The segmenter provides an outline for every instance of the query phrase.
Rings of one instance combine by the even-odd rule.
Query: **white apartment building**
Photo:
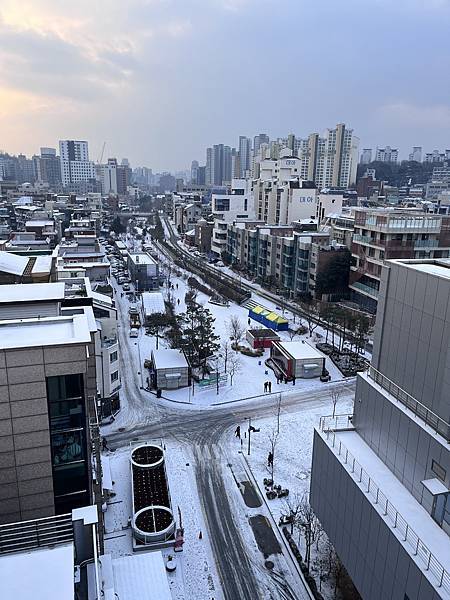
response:
[[[61,170],[61,178],[63,185],[67,185],[84,181],[95,179],[95,172],[94,163],[89,160],[88,145],[88,141],[60,140],[59,143]]]
[[[220,257],[227,248],[227,228],[229,224],[236,220],[249,219],[254,219],[254,206],[250,180],[240,179],[233,179],[231,193],[229,194],[212,194],[212,212],[214,219],[214,224],[211,243],[211,251]]]
[[[379,162],[394,162],[394,163],[398,162],[398,149],[391,148],[389,145],[384,148],[377,148],[375,160]]]
[[[97,178],[101,183],[102,189],[103,194],[118,194],[118,187],[117,168],[118,166],[116,158],[111,158],[113,159],[108,159],[107,164],[97,165],[95,167]]]

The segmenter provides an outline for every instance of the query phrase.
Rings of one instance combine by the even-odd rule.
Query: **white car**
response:
[[[133,329],[130,329],[129,337],[132,338],[137,338],[139,334],[139,330],[135,328],[131,328]]]

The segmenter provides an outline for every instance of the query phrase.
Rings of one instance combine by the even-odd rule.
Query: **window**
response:
[[[110,354],[110,363],[117,361],[118,357],[118,353],[119,352],[115,351]]]
[[[433,459],[431,465],[431,470],[443,481],[445,481],[446,475],[446,470],[438,463]]]
[[[119,376],[119,372],[117,371],[116,371],[112,373],[110,379],[111,379],[111,383],[113,383],[118,380]]]

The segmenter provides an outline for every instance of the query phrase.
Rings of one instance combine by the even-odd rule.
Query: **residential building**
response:
[[[450,160],[450,149],[446,149],[445,152],[440,152],[440,151],[436,149],[430,153],[426,153],[424,158],[424,162],[438,163],[443,162]]]
[[[350,276],[350,286],[353,300],[371,312],[376,312],[378,295],[380,286],[382,267],[385,260],[400,258],[445,258],[449,256],[450,244],[450,220],[448,216],[431,214],[408,210],[395,210],[389,209],[371,210],[355,209],[354,233],[351,251],[353,258]]]
[[[366,600],[393,599],[438,600],[450,597],[450,423],[450,403],[448,397],[450,310],[450,260],[401,260],[387,261],[382,270],[372,361],[369,371],[358,373],[353,414],[322,418],[319,427],[315,430],[310,492],[310,503],[360,594]]]
[[[53,255],[46,255],[24,256],[4,251],[0,251],[0,286],[3,284],[29,283],[47,282],[56,280],[56,257]]]
[[[422,162],[422,147],[413,147],[412,151],[409,155],[409,160],[412,161],[418,162]]]
[[[206,220],[202,218],[198,220],[195,224],[194,228],[195,234],[195,244],[200,252],[203,253],[209,254],[211,250],[211,245],[214,223]]]
[[[250,180],[240,179],[233,179],[230,194],[212,194],[212,204],[211,209],[214,221],[211,244],[211,251],[219,257],[221,257],[223,252],[227,252],[227,229],[228,225],[237,219],[254,219],[254,211],[253,200],[251,192],[251,184]]]
[[[375,161],[380,162],[391,162],[395,163],[398,162],[398,149],[391,148],[390,146],[387,146],[383,148],[377,148],[376,152]]]
[[[193,160],[191,164],[191,183],[196,184],[198,184],[198,174],[199,164],[197,160]]]
[[[281,293],[286,292],[292,297],[309,295],[320,298],[322,294],[317,287],[317,280],[336,254],[344,251],[348,252],[347,247],[330,244],[330,232],[318,232],[314,224],[314,230],[307,230],[295,229],[291,226],[269,226],[260,221],[236,222],[228,226],[227,247],[227,258],[233,265],[238,266],[262,284],[276,287]],[[332,292],[339,296],[346,295],[346,285]]]
[[[256,157],[259,153],[261,145],[264,144],[269,145],[270,143],[270,139],[268,135],[263,133],[260,133],[254,137],[253,148],[253,153]]]
[[[239,161],[238,178],[246,178],[248,175],[251,168],[251,140],[244,136],[239,136]]]
[[[372,162],[372,148],[364,148],[362,151],[360,159],[360,164],[368,164]]]
[[[0,523],[62,514],[91,502],[93,492],[90,417],[95,417],[96,373],[94,341],[89,320],[86,314],[65,316],[46,316],[38,318],[24,318],[0,321],[0,361],[2,372],[0,395],[3,400],[1,421],[0,481],[3,499],[0,505]],[[1,298],[16,298],[19,302],[25,290],[35,287],[26,285],[21,289],[17,286],[6,286],[6,291],[1,290]]]
[[[329,214],[325,222],[326,225],[330,227],[330,240],[335,242],[340,245],[346,246],[350,250],[351,250],[353,238],[355,217],[353,212],[342,212],[340,213],[333,213]]]
[[[52,148],[42,147],[40,150],[40,156],[34,158],[36,180],[46,183],[52,188],[58,187],[61,183],[61,168],[60,159],[56,154],[56,149]]]
[[[338,124],[335,128],[327,130],[323,138],[316,133],[311,134],[307,139],[302,141],[299,154],[301,165],[300,176],[304,179],[315,182],[319,189],[333,187],[346,188],[355,184],[358,158],[359,139],[353,134],[353,130],[348,128],[343,124]]]
[[[85,182],[95,179],[95,171],[94,164],[89,160],[88,145],[88,141],[62,140],[59,143],[61,170],[61,179],[64,186],[74,183]]]
[[[130,277],[137,290],[141,292],[147,290],[159,289],[159,270],[157,262],[147,253],[128,253],[128,269],[130,273]]]
[[[231,182],[232,178],[232,150],[230,147],[223,144],[219,144],[207,149],[205,177],[206,181],[206,185],[212,186],[216,185],[220,186]]]

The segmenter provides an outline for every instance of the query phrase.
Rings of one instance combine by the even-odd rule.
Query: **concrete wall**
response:
[[[30,519],[54,515],[54,503],[53,482],[46,381],[46,377],[74,373],[84,373],[86,396],[96,390],[95,367],[95,356],[92,344],[89,361],[86,356],[86,345],[47,347],[0,351],[0,523]]]
[[[374,341],[373,366],[446,421],[450,422],[450,403],[447,398],[450,385],[450,279],[444,279],[424,273],[395,262],[388,262],[388,266],[383,268]]]
[[[311,505],[326,531],[339,556],[364,600],[439,600],[440,597],[422,573],[363,492],[354,481],[320,435],[315,430],[313,452],[313,468],[311,478],[310,501]]]
[[[417,500],[431,515],[432,503],[432,496],[420,483],[425,479],[436,478],[436,474],[431,469],[433,459],[446,471],[445,485],[450,488],[450,446],[439,440],[402,410],[400,405],[392,402],[371,385],[371,380],[365,375],[357,377],[357,385],[355,398],[353,423],[364,440]],[[442,527],[446,530],[446,524]]]

